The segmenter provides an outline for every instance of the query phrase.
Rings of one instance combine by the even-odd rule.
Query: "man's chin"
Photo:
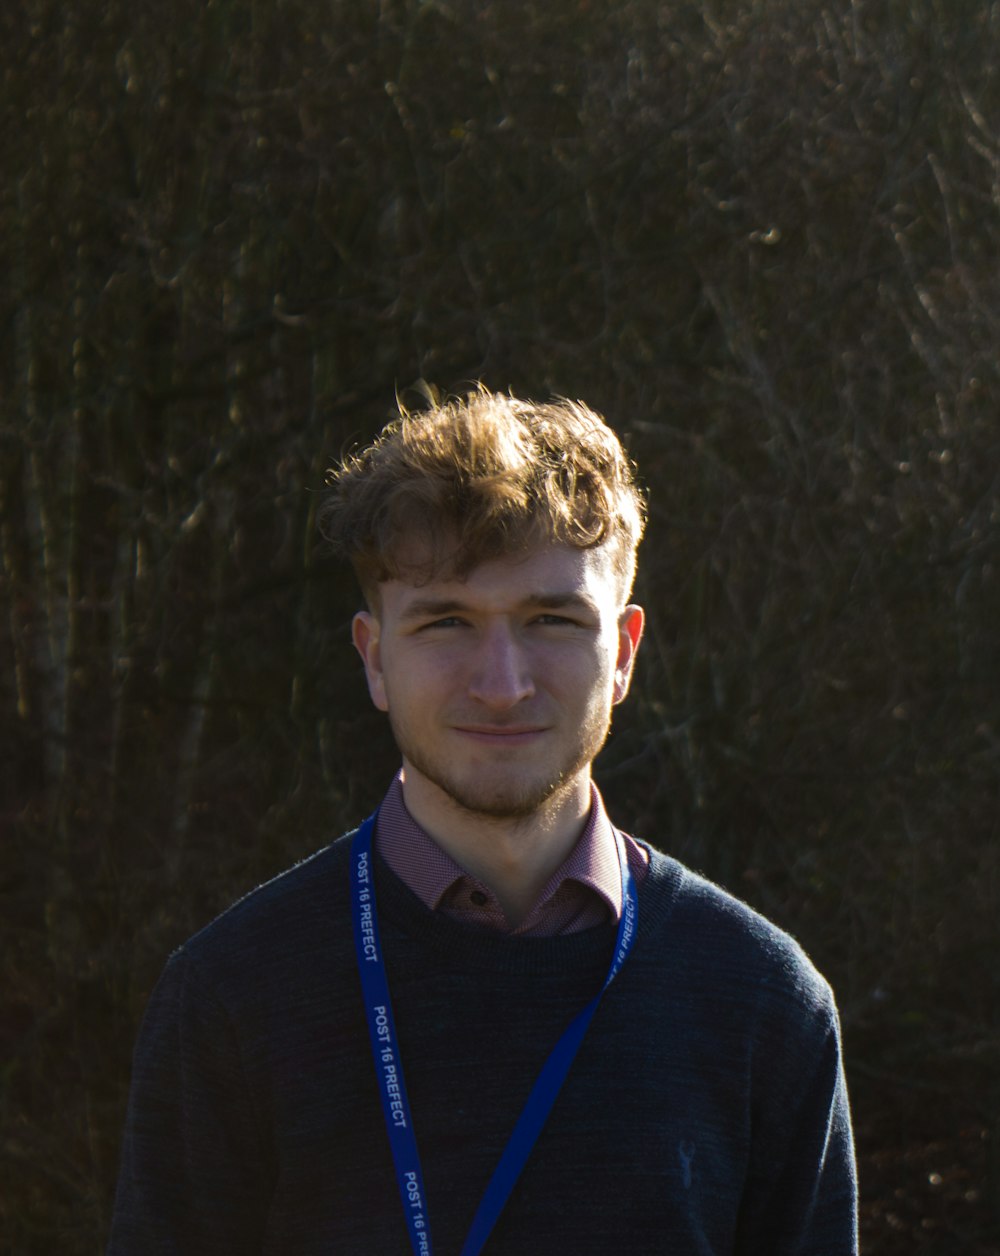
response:
[[[545,809],[568,788],[568,780],[561,775],[555,779],[525,781],[522,773],[517,781],[499,780],[492,782],[483,779],[485,773],[478,773],[475,780],[467,782],[443,776],[437,778],[423,773],[437,788],[452,807],[473,816],[491,819],[512,821],[529,819]]]

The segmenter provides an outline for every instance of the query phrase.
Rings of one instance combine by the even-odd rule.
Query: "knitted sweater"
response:
[[[655,853],[640,893],[637,935],[628,961],[605,995],[540,1138],[486,1247],[485,1256],[621,1252],[670,1256],[848,1256],[856,1251],[853,1154],[835,1008],[829,988],[792,940],[741,903],[665,856]],[[135,1053],[133,1083],[109,1256],[406,1255],[409,1243],[383,1119],[362,1005],[350,921],[347,837],[244,898],[172,956],[149,1004]],[[401,1051],[424,1172],[433,1249],[437,1256],[455,1256],[532,1083],[565,1024],[602,985],[615,939],[612,925],[562,937],[513,939],[473,930],[430,912],[380,860],[375,868],[379,917]]]

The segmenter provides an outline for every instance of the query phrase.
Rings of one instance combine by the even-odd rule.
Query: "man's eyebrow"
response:
[[[557,610],[558,609],[576,609],[596,614],[598,608],[592,600],[579,592],[541,592],[528,595],[523,602],[525,606]]]
[[[400,615],[400,620],[404,622],[410,620],[448,616],[460,613],[468,609],[467,605],[459,600],[451,598],[441,599],[421,598],[415,600],[407,605]]]
[[[594,602],[583,594],[571,591],[541,591],[527,594],[519,604],[523,608],[553,610],[574,609],[593,615],[599,612]],[[470,604],[458,598],[429,598],[415,598],[400,615],[401,622],[446,617],[470,612]]]

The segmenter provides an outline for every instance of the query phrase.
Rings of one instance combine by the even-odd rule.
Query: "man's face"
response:
[[[473,813],[511,819],[532,816],[565,790],[585,788],[592,761],[607,736],[612,705],[625,697],[644,619],[639,607],[619,607],[618,582],[606,552],[548,544],[523,557],[484,562],[465,579],[441,579],[418,585],[395,579],[381,584],[377,616],[364,611],[354,618],[354,641],[364,661],[374,705],[388,713],[392,730],[403,757],[406,780]]]

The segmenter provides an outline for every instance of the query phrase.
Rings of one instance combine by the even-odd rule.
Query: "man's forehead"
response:
[[[394,602],[461,603],[489,592],[499,592],[526,602],[564,602],[581,597],[591,600],[614,597],[615,578],[613,564],[606,546],[582,549],[559,543],[550,543],[488,559],[460,574],[436,557],[427,545],[411,544],[396,559],[394,576],[378,585],[380,599],[388,595]]]

